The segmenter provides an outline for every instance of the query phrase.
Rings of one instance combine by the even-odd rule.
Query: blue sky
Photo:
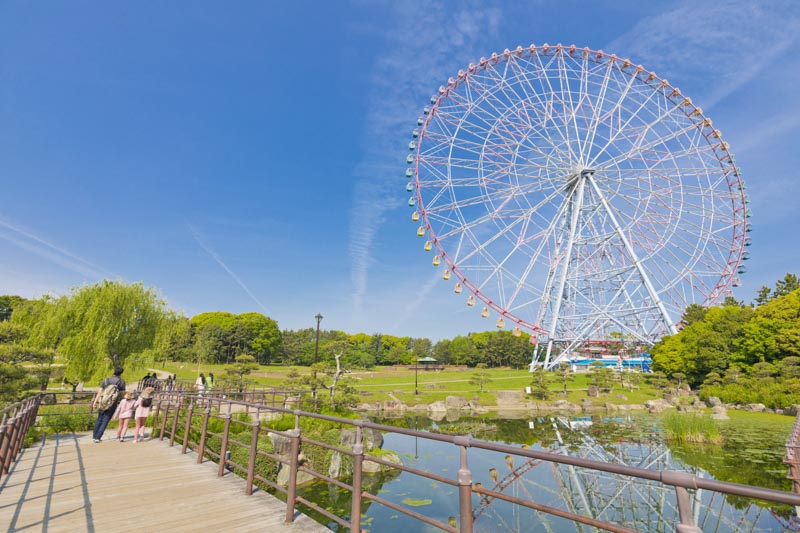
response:
[[[70,287],[110,277],[157,287],[170,306],[190,316],[203,311],[263,312],[288,330],[314,326],[314,314],[323,313],[323,328],[439,339],[493,328],[432,268],[410,221],[403,175],[408,140],[419,113],[437,87],[470,62],[517,45],[562,43],[601,49],[644,65],[680,88],[715,121],[743,170],[754,212],[752,258],[735,296],[750,302],[758,287],[800,269],[800,197],[795,186],[800,157],[795,141],[800,129],[800,4],[789,0],[764,3],[737,0],[725,2],[393,2],[172,2],[167,6],[89,2],[37,3],[14,1],[0,3],[0,294],[64,294]]]

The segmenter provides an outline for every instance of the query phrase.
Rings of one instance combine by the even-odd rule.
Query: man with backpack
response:
[[[92,403],[92,408],[98,410],[98,417],[93,430],[93,442],[99,444],[109,422],[113,416],[117,406],[123,395],[126,387],[125,383],[120,376],[123,372],[122,367],[115,367],[113,376],[102,381],[100,388]]]

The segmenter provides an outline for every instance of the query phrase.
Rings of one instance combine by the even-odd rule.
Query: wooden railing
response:
[[[707,479],[677,471],[644,469],[476,440],[468,437],[443,435],[302,411],[280,406],[238,401],[207,394],[203,396],[173,392],[159,394],[154,425],[159,426],[159,439],[169,439],[170,446],[180,443],[182,454],[194,449],[199,464],[206,456],[218,463],[217,476],[223,476],[228,468],[246,479],[246,494],[251,495],[255,481],[286,497],[286,523],[292,522],[298,503],[355,533],[360,531],[362,500],[369,500],[444,531],[464,533],[473,531],[472,495],[476,494],[485,499],[499,500],[608,531],[629,533],[632,529],[533,501],[519,498],[474,484],[468,460],[468,450],[472,448],[498,452],[527,461],[539,461],[589,469],[654,482],[673,489],[679,518],[674,530],[681,533],[702,532],[694,521],[690,490],[703,490],[796,506],[800,505],[800,494]],[[366,490],[363,483],[363,467],[365,460],[456,488],[459,516],[444,523],[387,500]],[[366,429],[399,434],[451,444],[458,452],[459,466],[455,479],[365,455],[364,433]],[[300,471],[351,493],[351,506],[348,516],[339,516],[298,494],[297,478]],[[352,480],[348,483],[312,469],[302,458],[305,446],[316,446],[352,458]],[[301,432],[301,421],[304,417],[323,420],[355,429],[355,441],[351,446],[336,445],[309,438]],[[289,467],[289,474],[285,486],[267,477],[267,473],[256,468],[261,457]],[[262,427],[261,417],[272,412],[294,416],[294,427],[283,431]],[[288,451],[276,453],[259,449],[259,437],[271,434],[289,441]],[[209,425],[214,418],[222,421],[222,431],[209,431]],[[233,412],[243,409],[252,416],[247,420],[235,419]],[[246,460],[233,460],[230,451],[235,449],[248,452],[236,454]],[[209,439],[217,439],[220,446],[209,449]],[[249,442],[242,442],[239,435],[245,435]]]

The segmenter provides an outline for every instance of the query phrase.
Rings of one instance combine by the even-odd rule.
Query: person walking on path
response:
[[[200,373],[196,381],[195,385],[195,389],[199,394],[201,397],[206,388],[206,379],[203,373]]]
[[[132,392],[126,392],[123,400],[120,401],[114,413],[113,418],[115,419],[119,418],[119,423],[117,433],[117,439],[121,442],[123,442],[127,431],[130,420],[133,417],[135,408],[136,401],[132,397]]]
[[[154,391],[154,387],[147,387],[142,392],[135,404],[135,421],[134,438],[133,442],[136,443],[144,439],[145,424],[150,412],[152,405],[152,396]]]
[[[98,409],[98,416],[93,431],[93,442],[98,443],[101,441],[107,426],[114,413],[126,387],[125,381],[120,377],[123,372],[122,367],[116,367],[112,377],[107,378],[102,381],[99,389],[92,403],[92,409]]]
[[[209,373],[208,377],[206,379],[206,390],[210,391],[214,388],[215,384],[214,374],[213,373]]]

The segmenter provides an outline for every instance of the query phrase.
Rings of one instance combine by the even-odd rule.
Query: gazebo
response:
[[[430,370],[437,362],[437,360],[431,357],[424,357],[422,358],[418,358],[417,361],[418,364],[421,364],[422,368],[426,370]]]

